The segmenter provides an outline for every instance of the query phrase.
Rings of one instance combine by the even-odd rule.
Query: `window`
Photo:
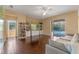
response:
[[[53,24],[51,25],[53,25],[52,30],[54,36],[64,36],[65,34],[65,21],[63,20],[55,20]]]
[[[34,31],[38,30],[37,29],[37,24],[31,24],[31,29]]]
[[[38,24],[31,24],[31,28],[33,31],[37,31],[42,30],[42,23]]]
[[[16,23],[14,22],[10,22],[9,25],[10,23],[9,28],[11,30],[12,30],[16,28]]]
[[[12,20],[10,20],[8,21],[9,29],[10,30],[14,30],[16,27],[16,21]]]

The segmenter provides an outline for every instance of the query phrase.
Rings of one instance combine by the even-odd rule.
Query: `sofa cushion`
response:
[[[51,40],[49,40],[49,45],[53,47],[57,48],[68,53],[70,53],[70,52],[65,46],[63,43],[61,43]]]
[[[56,48],[51,46],[47,44],[46,43],[45,49],[45,53],[48,54],[68,54],[68,53]]]

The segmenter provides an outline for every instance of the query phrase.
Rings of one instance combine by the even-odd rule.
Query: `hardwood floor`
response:
[[[4,47],[2,51],[3,54],[44,54],[45,52],[45,44],[47,44],[50,37],[48,36],[46,36],[42,35],[42,37],[41,35],[39,39],[38,36],[34,37],[33,37],[32,41],[33,39],[37,39],[39,40],[31,43],[30,40],[30,38],[26,39],[20,39],[22,40],[14,38],[12,39],[8,39],[5,43]]]

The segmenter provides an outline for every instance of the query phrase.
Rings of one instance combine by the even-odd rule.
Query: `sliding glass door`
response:
[[[4,20],[0,19],[0,48],[4,47],[3,46],[3,30],[4,24]]]

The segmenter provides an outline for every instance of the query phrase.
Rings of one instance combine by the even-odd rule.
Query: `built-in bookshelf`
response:
[[[27,23],[21,23],[23,22],[19,23],[19,31],[18,29],[19,33],[18,31],[19,35],[20,40],[21,39],[25,39],[26,37],[26,31],[30,30],[29,29],[29,27]]]

